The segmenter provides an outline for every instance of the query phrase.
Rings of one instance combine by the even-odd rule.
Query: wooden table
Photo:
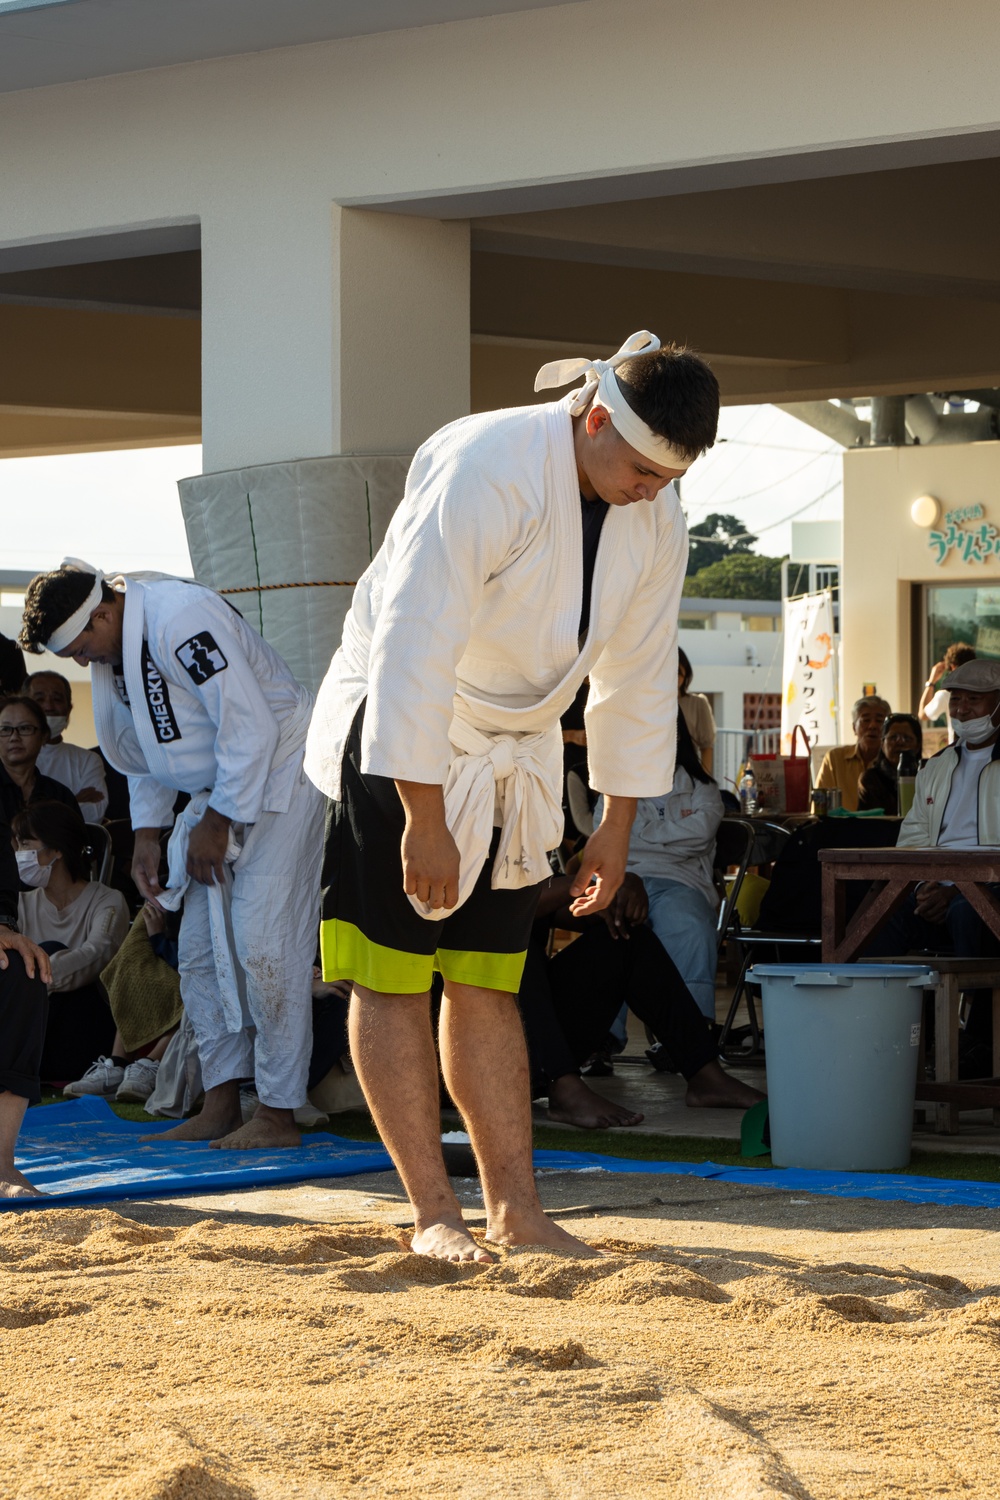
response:
[[[838,963],[853,962],[921,881],[951,881],[996,936],[1000,939],[1000,903],[987,886],[1000,882],[1000,847],[961,850],[938,848],[917,849],[909,848],[864,849],[832,848],[818,850],[822,868],[822,961]],[[849,923],[846,919],[847,881],[866,881],[872,887]]]

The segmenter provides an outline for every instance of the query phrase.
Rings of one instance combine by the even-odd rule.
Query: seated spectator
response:
[[[70,683],[64,676],[53,671],[41,671],[26,678],[23,691],[40,705],[46,717],[49,735],[38,756],[38,770],[67,786],[75,796],[85,821],[89,823],[101,823],[108,808],[108,793],[103,762],[95,751],[64,742],[62,736],[68,725],[72,709],[72,695]]]
[[[42,708],[32,699],[21,695],[0,700],[0,820],[10,826],[16,814],[33,803],[44,801],[58,801],[79,814],[78,804],[71,791],[62,783],[41,773],[37,767],[37,757],[50,735]]]
[[[49,1012],[40,1074],[48,1082],[78,1079],[96,1054],[110,1052],[116,1029],[105,992],[98,979],[101,972],[120,947],[128,929],[128,908],[121,894],[89,879],[87,829],[78,811],[52,802],[34,803],[16,815],[12,823],[18,869],[23,884],[31,888],[19,898],[19,924],[23,933],[50,954],[52,977],[49,987]]]
[[[686,1104],[696,1107],[748,1108],[764,1096],[730,1076],[720,1066],[711,1031],[677,969],[646,921],[648,907],[644,885],[637,875],[628,874],[611,908],[593,918],[578,920],[569,911],[571,875],[556,876],[543,889],[518,1001],[525,1027],[534,1097],[547,1096],[549,1118],[588,1129],[636,1125],[644,1118],[596,1093],[579,1076],[580,1065],[601,1045],[623,1002],[658,1038],[654,1064],[661,1071],[679,1071],[687,1081]],[[582,935],[549,959],[545,951],[550,927],[577,929]]]
[[[47,1004],[46,985],[51,976],[48,956],[17,929],[18,872],[8,827],[0,825],[0,1198],[8,1199],[39,1195],[39,1191],[15,1166],[16,1142],[28,1104],[41,1102],[39,1067],[44,1040]]]
[[[858,785],[858,811],[881,809],[886,815],[898,816],[898,801],[897,771],[901,753],[910,753],[916,758],[918,766],[924,764],[921,756],[922,732],[918,719],[913,715],[898,713],[889,715],[884,725],[880,751],[874,763],[862,772]]]
[[[712,1023],[715,1019],[715,982],[717,966],[716,924],[719,899],[713,881],[713,860],[716,836],[724,810],[718,786],[703,768],[682,714],[677,715],[677,756],[673,787],[669,795],[639,800],[629,844],[628,870],[640,877],[648,898],[648,922],[677,968],[703,1015]]]
[[[121,946],[100,974],[116,1029],[109,1056],[101,1053],[81,1077],[67,1084],[63,1091],[67,1097],[97,1096],[113,1097],[122,1102],[145,1103],[156,1086],[159,1064],[183,1015],[178,969],[178,916],[145,902]]]
[[[978,659],[962,664],[941,681],[950,694],[949,711],[957,741],[932,756],[918,773],[913,804],[900,826],[897,846],[910,848],[1000,846],[1000,661]],[[948,949],[959,957],[995,956],[999,944],[966,898],[949,882],[924,881],[869,944],[866,957],[903,954],[918,949]],[[983,1070],[991,1072],[991,1007],[976,1002],[962,1039],[967,1056],[977,1049]]]
[[[941,685],[944,677],[966,662],[977,659],[974,647],[965,642],[955,642],[948,646],[941,661],[935,663],[921,693],[917,714],[929,724],[948,714],[949,691]]]
[[[704,694],[689,692],[694,672],[684,650],[678,649],[678,703],[704,770],[711,775],[713,766],[716,725],[710,703]]]
[[[889,704],[881,698],[870,696],[857,699],[852,708],[852,727],[855,737],[855,744],[832,748],[824,757],[816,784],[820,788],[840,788],[843,808],[853,812],[858,810],[859,782],[862,772],[875,762],[881,749],[883,725],[891,710]]]

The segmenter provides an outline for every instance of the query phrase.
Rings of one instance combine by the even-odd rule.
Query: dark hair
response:
[[[955,642],[948,646],[944,654],[944,663],[947,669],[951,670],[965,663],[976,659],[976,652],[972,646],[965,642]]]
[[[35,679],[43,677],[52,678],[60,682],[65,689],[68,702],[72,707],[72,689],[69,679],[59,672],[49,669],[44,669],[25,678],[21,692],[26,696],[30,696],[30,685]]]
[[[676,765],[687,772],[694,780],[708,784],[714,784],[714,778],[704,769],[683,713],[678,707],[677,718],[677,742]]]
[[[683,675],[683,681],[679,688],[681,697],[687,693],[693,678],[693,670],[689,659],[683,649],[678,648],[678,666],[679,670]]]
[[[24,649],[34,654],[40,654],[52,634],[74,614],[86,600],[94,584],[95,574],[64,566],[55,571],[36,575],[28,586],[18,640]],[[116,596],[107,583],[102,583],[102,602],[112,602]]]
[[[913,732],[916,738],[917,754],[921,754],[923,730],[916,716],[903,712],[889,714],[883,727],[882,736],[883,743],[893,725],[900,722],[907,724]]]
[[[15,837],[20,841],[31,838],[39,840],[46,848],[56,850],[62,855],[67,872],[73,880],[88,880],[90,875],[88,832],[87,827],[80,813],[66,804],[44,800],[32,804],[16,814],[11,825]]]
[[[683,346],[668,344],[658,350],[638,355],[619,365],[614,373],[628,405],[656,433],[693,460],[715,443],[720,405],[720,392],[717,379],[705,361],[693,351]]]
[[[17,694],[0,698],[0,712],[10,707],[18,707],[29,713],[41,730],[48,736],[48,726],[46,716],[40,705],[34,699],[22,694]]]

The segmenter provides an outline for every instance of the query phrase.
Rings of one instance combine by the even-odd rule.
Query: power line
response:
[[[766,448],[775,451],[802,453],[825,453],[836,454],[844,451],[841,447],[817,450],[796,446],[765,443],[752,443],[747,440],[738,438],[720,438],[717,443],[723,443],[742,446]]]
[[[794,470],[770,482],[757,490],[745,493],[732,499],[726,498],[719,500],[720,505],[736,505],[770,491],[798,476],[819,459],[830,454],[833,450],[820,450],[813,453],[811,458]],[[703,509],[713,504],[719,497],[720,489],[716,489],[707,500],[697,500],[692,503],[692,508]]]
[[[826,490],[795,511],[780,519],[758,528],[756,532],[726,538],[728,543],[747,540],[756,540],[759,535],[784,524],[802,514],[838,489],[840,484],[839,479]]]

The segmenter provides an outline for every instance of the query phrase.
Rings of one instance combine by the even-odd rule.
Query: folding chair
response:
[[[753,854],[756,835],[753,823],[744,817],[726,815],[719,826],[713,859],[713,879],[721,898],[717,922],[717,950],[721,952],[723,945],[730,936],[740,891]],[[735,874],[727,874],[734,866]]]
[[[108,884],[112,869],[114,856],[111,836],[104,825],[96,824],[87,826],[88,843],[91,867],[91,881]]]
[[[719,1051],[725,1055],[741,999],[746,1003],[752,1044],[749,1053],[741,1048],[737,1056],[744,1062],[763,1058],[763,1040],[754,997],[747,979],[748,971],[754,961],[764,958],[779,962],[797,955],[808,960],[810,949],[816,957],[821,949],[821,938],[819,934],[774,930],[743,928],[737,912],[726,936],[735,942],[741,957],[741,966],[729,1008],[719,1039]],[[791,830],[783,825],[769,821],[761,825],[761,832],[766,834],[771,851],[770,858],[776,861],[791,835]]]

